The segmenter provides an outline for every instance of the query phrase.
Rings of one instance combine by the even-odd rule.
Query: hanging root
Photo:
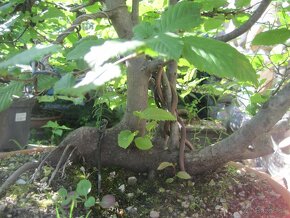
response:
[[[73,146],[69,145],[67,146],[66,146],[58,162],[56,167],[55,168],[55,169],[52,174],[48,182],[48,185],[50,185],[56,174],[60,168],[64,160],[64,158],[68,156],[68,157],[68,159],[75,150],[76,148],[75,146],[74,148],[70,154],[68,155],[67,154],[69,150],[70,146],[71,147]],[[67,158],[67,160],[66,163],[68,160]]]

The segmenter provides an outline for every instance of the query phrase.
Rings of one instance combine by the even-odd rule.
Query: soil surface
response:
[[[210,172],[205,175],[196,176],[188,180],[183,180],[176,177],[172,179],[162,174],[162,171],[146,174],[140,174],[113,168],[102,169],[101,192],[98,196],[97,183],[97,169],[88,169],[84,166],[73,166],[67,165],[64,171],[58,172],[51,185],[46,186],[53,170],[48,165],[43,168],[38,179],[32,183],[28,182],[34,172],[28,172],[21,177],[0,199],[0,217],[26,218],[51,217],[56,217],[56,208],[63,213],[59,217],[69,217],[71,207],[60,206],[58,191],[62,186],[69,192],[76,191],[77,183],[82,179],[87,179],[93,184],[89,195],[94,196],[97,200],[103,196],[109,194],[114,196],[116,200],[113,207],[104,209],[98,203],[89,210],[84,207],[82,201],[74,206],[72,217],[84,217],[89,213],[89,217],[178,217],[247,217],[251,218],[266,217],[280,218],[290,217],[290,212],[281,196],[274,191],[268,183],[251,174],[247,174],[242,171],[230,166],[226,166],[214,172]],[[0,186],[11,173],[26,162],[39,159],[41,154],[28,155],[24,154],[19,154],[8,158],[0,159]]]

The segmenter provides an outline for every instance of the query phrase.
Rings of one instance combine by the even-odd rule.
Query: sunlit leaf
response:
[[[187,172],[183,171],[179,171],[176,175],[178,178],[186,180],[187,179],[191,179],[191,177]]]
[[[160,163],[160,164],[157,169],[158,170],[162,170],[168,167],[173,167],[174,166],[173,163],[167,162],[164,162]]]
[[[85,38],[81,40],[77,44],[66,56],[67,60],[83,59],[85,55],[89,52],[91,47],[99,45],[104,43],[104,41],[103,39],[99,39],[96,37],[92,37],[88,38]]]
[[[141,150],[148,150],[152,148],[153,146],[153,145],[150,139],[146,136],[142,137],[139,137],[135,138],[134,142],[135,142],[136,147]]]
[[[0,112],[6,109],[12,104],[13,100],[13,96],[21,97],[23,95],[22,92],[24,85],[24,83],[23,82],[13,81],[8,85],[2,86],[0,86]]]
[[[265,32],[260,33],[257,35],[255,37],[252,42],[253,45],[264,45],[268,46],[272,45],[285,43],[290,37],[290,30],[285,28],[281,28],[281,29],[270,30]]]
[[[58,51],[60,47],[57,45],[37,45],[33,47],[16,55],[9,59],[0,63],[0,68],[5,68],[9,66],[13,66],[17,64],[29,64],[31,61],[36,60],[45,55],[50,53],[54,53]]]
[[[134,115],[139,117],[141,119],[151,120],[160,121],[173,121],[177,119],[169,112],[165,110],[158,108],[153,108],[149,107],[151,108],[146,108],[144,111],[140,112],[135,112]]]
[[[245,56],[229,45],[225,43],[211,39],[191,36],[184,38],[185,44],[183,54],[184,58],[185,58],[198,69],[205,72],[216,75],[220,77],[226,77],[235,78],[241,81],[249,81],[257,85],[257,76],[255,71],[249,61]]]
[[[118,55],[124,54],[129,51],[132,51],[143,45],[144,43],[140,41],[134,40],[130,41],[125,41],[127,42],[118,41],[106,41],[103,45],[91,47],[90,52],[87,53],[84,58],[85,58],[86,62],[93,68],[98,68],[110,59],[117,56]]]
[[[118,145],[122,148],[126,149],[132,142],[136,134],[136,132],[132,132],[129,130],[125,130],[121,131],[118,135]]]
[[[79,195],[84,196],[88,196],[86,195],[90,192],[91,188],[91,182],[88,180],[84,179],[82,180],[77,184],[77,188],[76,190]]]

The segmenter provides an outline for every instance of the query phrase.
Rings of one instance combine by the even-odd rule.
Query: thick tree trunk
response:
[[[187,172],[192,175],[202,173],[206,171],[214,169],[230,161],[257,157],[271,153],[272,149],[265,150],[262,143],[258,144],[253,150],[248,147],[253,141],[259,139],[261,135],[267,134],[275,124],[285,113],[290,107],[290,82],[276,95],[269,100],[252,120],[236,132],[227,138],[213,145],[208,146],[198,152],[195,151],[187,152],[185,162]],[[126,150],[121,148],[117,144],[117,138],[120,131],[127,126],[121,123],[115,127],[108,129],[101,143],[101,161],[103,166],[117,166],[132,170],[135,170],[140,172],[144,171],[155,170],[160,163],[165,161],[178,163],[178,150],[173,151],[161,149],[162,140],[156,140],[154,148],[148,151],[141,151],[133,146]],[[82,127],[69,134],[52,156],[55,160],[59,159],[60,150],[63,150],[65,146],[77,147],[77,151],[73,157],[73,161],[77,161],[81,156],[89,165],[96,166],[97,160],[97,147],[99,131],[96,128]]]

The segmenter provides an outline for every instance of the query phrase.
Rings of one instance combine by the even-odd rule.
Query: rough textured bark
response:
[[[208,146],[201,150],[188,152],[186,154],[185,166],[188,173],[192,175],[202,173],[216,168],[230,161],[258,157],[262,155],[258,151],[265,152],[262,147],[263,143],[256,145],[257,150],[249,150],[248,146],[256,139],[270,131],[275,124],[285,113],[290,107],[290,82],[276,95],[271,98],[251,121],[227,138],[213,145]],[[141,172],[144,171],[155,170],[160,163],[166,161],[178,163],[179,153],[177,149],[175,151],[165,150],[159,145],[164,143],[161,138],[156,138],[154,142],[155,146],[152,150],[146,151],[141,151],[133,147],[130,149],[123,149],[117,146],[117,135],[125,126],[122,123],[108,130],[101,143],[102,148],[101,161],[103,166],[117,166]],[[70,145],[73,147],[77,147],[77,151],[73,157],[73,161],[78,161],[83,159],[90,165],[95,166],[97,162],[96,156],[97,150],[97,141],[99,133],[97,129],[88,127],[81,127],[70,134],[62,143],[59,148],[55,150],[55,154],[51,155],[52,158],[50,162],[55,164],[59,157],[65,146]],[[268,150],[269,155],[272,151]]]

